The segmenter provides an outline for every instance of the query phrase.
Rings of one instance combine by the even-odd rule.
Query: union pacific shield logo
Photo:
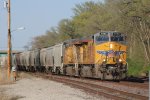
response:
[[[115,56],[115,52],[112,50],[111,49],[108,53],[108,57],[114,57]]]
[[[118,56],[126,52],[124,51],[116,51],[110,50],[106,51],[102,50],[98,50],[97,53],[103,55],[111,57],[116,56]]]

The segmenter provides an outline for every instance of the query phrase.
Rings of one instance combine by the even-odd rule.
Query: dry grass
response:
[[[8,81],[7,74],[7,68],[5,67],[0,67],[0,86],[3,85],[10,85],[15,83],[16,82],[12,81],[12,79],[11,77]],[[5,88],[0,87],[0,100],[17,100],[21,98],[25,98],[21,96],[11,96],[6,94],[5,91],[6,91]],[[21,76],[25,76],[27,75],[23,75]],[[20,74],[20,73],[19,72],[19,74]]]
[[[8,78],[7,78],[7,68],[4,67],[4,68],[0,68],[0,86],[2,85],[11,85],[11,84],[14,84],[15,82],[11,80],[8,80]],[[21,96],[10,96],[10,95],[8,95],[5,93],[5,88],[0,87],[0,100],[17,100],[21,98],[25,98]],[[24,75],[24,73],[21,73],[21,76],[25,76],[26,77],[26,75]],[[20,74],[20,73],[19,73]],[[20,75],[19,75],[20,76]]]
[[[7,67],[0,67],[0,85],[6,85],[14,83],[13,78],[13,74],[12,72],[9,79],[8,80],[7,73]]]
[[[0,85],[7,85],[13,83],[9,81],[8,82],[7,75],[7,71],[6,67],[0,67]],[[11,97],[5,94],[4,93],[5,89],[1,88],[0,89],[0,100],[12,100],[11,98]],[[12,99],[14,100],[18,100],[16,99]]]
[[[0,81],[7,81],[7,68],[5,67],[0,67]]]

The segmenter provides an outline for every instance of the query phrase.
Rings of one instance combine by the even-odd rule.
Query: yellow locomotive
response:
[[[125,78],[126,76],[127,71],[126,52],[126,37],[123,33],[115,32],[99,32],[101,33],[97,33],[92,36],[86,38],[78,39],[73,40],[65,42],[63,62],[63,74],[72,75],[72,76],[91,77],[105,79],[112,79],[116,80]]]

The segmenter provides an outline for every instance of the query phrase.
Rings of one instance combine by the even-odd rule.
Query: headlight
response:
[[[119,59],[119,62],[122,62],[122,59]]]
[[[113,48],[113,44],[110,44],[110,48],[112,49]]]
[[[103,62],[107,61],[105,60],[107,59],[103,59]]]

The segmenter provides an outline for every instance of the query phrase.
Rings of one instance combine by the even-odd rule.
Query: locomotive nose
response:
[[[115,56],[115,51],[111,50],[108,52],[108,57],[110,58]]]

